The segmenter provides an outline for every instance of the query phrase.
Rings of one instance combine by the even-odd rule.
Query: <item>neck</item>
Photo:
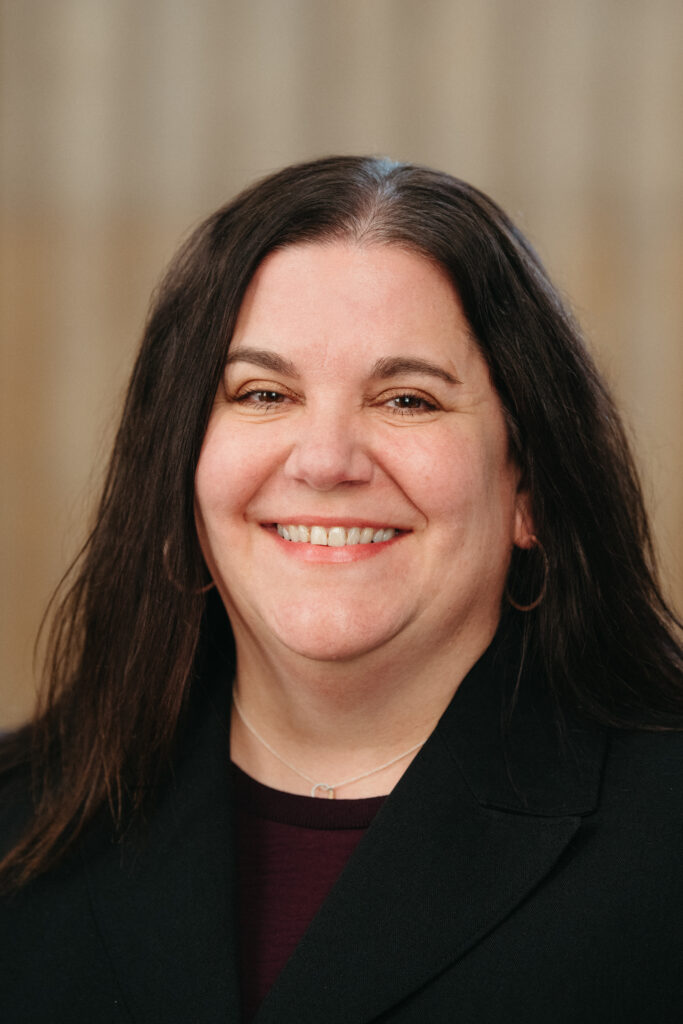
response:
[[[490,643],[495,627],[479,637],[460,638],[434,652],[416,652],[412,645],[410,662],[403,650],[372,652],[348,662],[314,662],[287,650],[267,651],[246,631],[236,630],[237,666],[235,689],[243,716],[258,733],[258,739],[237,713],[232,715],[231,740],[232,758],[248,775],[273,788],[308,795],[312,784],[284,764],[281,758],[306,776],[330,784],[371,771],[366,777],[344,787],[339,796],[351,798],[380,795],[389,792],[409,765],[417,750],[377,773],[375,768],[422,744],[431,733],[462,679]]]

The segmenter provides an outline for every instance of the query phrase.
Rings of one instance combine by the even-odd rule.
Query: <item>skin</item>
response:
[[[532,532],[526,494],[519,489],[519,472],[510,455],[502,407],[454,289],[443,272],[424,258],[396,246],[335,243],[293,245],[268,256],[252,279],[239,315],[222,384],[215,401],[196,472],[196,522],[203,554],[232,622],[238,653],[236,688],[244,713],[273,747],[305,773],[333,782],[373,767],[427,737],[465,674],[489,644],[497,625],[512,545],[529,546]],[[327,548],[289,542],[276,535],[274,523],[389,526],[402,531],[391,542],[365,547]],[[262,783],[307,794],[311,786],[272,757],[232,715],[233,759]],[[355,797],[387,792],[410,762],[404,762],[344,789],[340,796]]]

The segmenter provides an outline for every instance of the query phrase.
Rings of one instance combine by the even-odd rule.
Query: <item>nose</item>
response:
[[[345,414],[343,410],[327,410],[312,411],[300,419],[295,440],[284,466],[285,475],[290,479],[299,481],[318,491],[329,491],[341,485],[368,483],[373,475],[374,463],[359,424],[353,416]]]

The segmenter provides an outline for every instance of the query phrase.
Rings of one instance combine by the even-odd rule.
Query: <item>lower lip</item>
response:
[[[405,537],[406,533],[395,534],[390,540],[381,542],[333,547],[302,542],[287,541],[278,534],[276,528],[271,525],[265,528],[285,554],[304,562],[322,564],[345,564],[362,561],[380,555]]]

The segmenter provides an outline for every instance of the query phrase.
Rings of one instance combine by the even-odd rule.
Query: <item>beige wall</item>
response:
[[[482,186],[519,220],[572,300],[633,427],[670,593],[683,606],[683,416],[681,409],[683,359],[683,6],[679,0],[299,0],[0,0],[2,115],[2,634],[0,722],[18,721],[31,699],[31,643],[46,599],[83,535],[86,511],[96,488],[152,286],[184,230],[251,179],[290,161],[333,152],[383,153],[438,166]]]

